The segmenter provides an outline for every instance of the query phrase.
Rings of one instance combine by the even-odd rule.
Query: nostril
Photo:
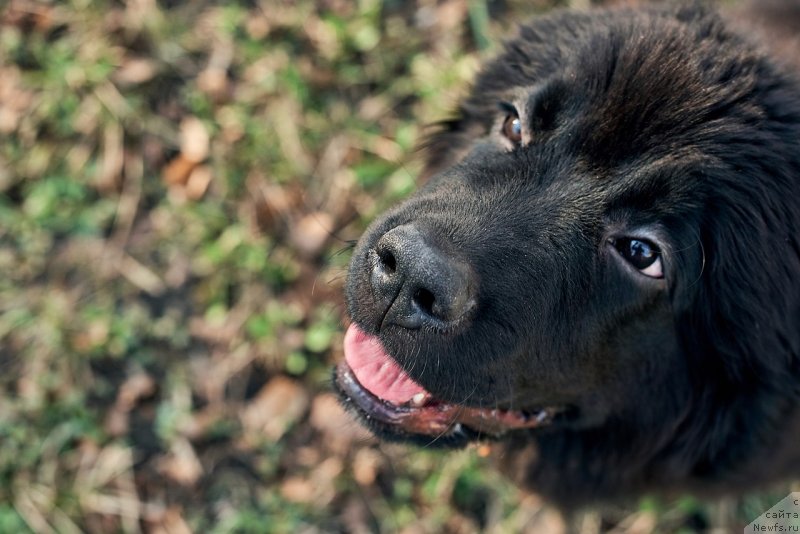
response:
[[[396,272],[397,266],[397,261],[394,255],[389,249],[384,249],[377,252],[379,260],[381,264],[387,272],[392,273]]]
[[[468,264],[431,243],[417,227],[411,224],[405,224],[392,229],[383,234],[369,251],[369,281],[374,299],[375,310],[380,316],[380,326],[392,324],[409,329],[418,329],[426,325],[441,326],[459,320],[472,309],[476,294],[474,277]]]
[[[414,293],[413,298],[414,303],[418,306],[420,310],[429,315],[434,316],[433,309],[435,301],[435,297],[432,292],[424,288],[420,288]]]

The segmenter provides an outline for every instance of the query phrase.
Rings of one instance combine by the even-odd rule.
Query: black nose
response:
[[[467,265],[447,255],[430,243],[415,225],[408,224],[394,228],[382,236],[371,253],[372,257],[371,285],[376,299],[384,317],[384,324],[392,323],[415,330],[425,325],[440,325],[458,320],[475,305],[475,279]]]

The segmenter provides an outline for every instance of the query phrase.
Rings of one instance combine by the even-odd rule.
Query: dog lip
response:
[[[403,405],[391,403],[375,396],[360,384],[349,365],[345,362],[341,362],[336,369],[336,381],[347,402],[352,405],[367,419],[373,419],[379,422],[416,434],[430,434],[439,435],[448,433],[453,422],[446,418],[446,412],[442,412],[445,417],[437,417],[437,409],[429,404],[424,407],[412,407],[411,403]],[[423,416],[427,412],[428,417]]]
[[[479,408],[444,402],[428,395],[421,399],[417,397],[401,404],[396,404],[377,397],[361,385],[347,362],[343,361],[337,367],[335,373],[335,381],[345,402],[355,408],[364,419],[378,422],[400,430],[406,433],[440,438],[456,434],[462,431],[462,426],[480,435],[491,437],[498,437],[509,430],[538,428],[551,422],[555,416],[563,410],[557,406],[539,409],[529,412],[505,410],[497,408]]]

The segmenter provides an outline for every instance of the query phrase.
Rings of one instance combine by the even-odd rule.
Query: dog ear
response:
[[[749,180],[743,172],[737,180],[721,187],[714,202],[710,202],[703,217],[702,246],[704,254],[704,269],[699,286],[683,319],[686,324],[679,331],[693,333],[686,341],[692,348],[686,353],[692,353],[715,380],[723,378],[714,374],[715,370],[722,372],[730,386],[746,391],[762,383],[782,383],[793,373],[800,371],[800,292],[797,279],[800,270],[800,238],[795,231],[800,215],[790,194],[782,198],[780,189],[756,185],[757,179]]]

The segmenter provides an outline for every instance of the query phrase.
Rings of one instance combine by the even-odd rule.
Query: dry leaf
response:
[[[192,530],[186,521],[183,517],[181,508],[176,506],[172,506],[163,511],[157,519],[148,519],[149,523],[157,523],[147,530],[153,534],[191,534]]]
[[[46,32],[53,26],[54,21],[53,12],[53,7],[25,0],[13,0],[6,7],[5,13],[0,16],[0,21],[7,25],[16,26],[25,31],[33,31]]]
[[[110,332],[110,322],[107,317],[92,319],[87,325],[85,329],[81,330],[75,334],[72,340],[73,347],[79,351],[85,352],[102,345],[108,340]]]
[[[245,23],[245,28],[249,36],[254,40],[258,40],[266,38],[271,28],[269,20],[264,16],[260,14],[254,14],[249,17]]]
[[[315,468],[311,475],[311,480],[314,486],[314,501],[317,506],[326,506],[336,497],[336,478],[343,472],[343,463],[339,458],[333,457],[329,457],[323,461],[320,465]]]
[[[370,443],[374,441],[374,437],[359,424],[342,408],[335,395],[327,392],[314,397],[309,417],[312,427],[323,434],[326,445],[333,451],[339,454],[346,454],[350,449],[353,442]]]
[[[316,256],[324,246],[332,232],[334,224],[333,218],[328,214],[324,212],[314,212],[304,216],[295,224],[291,230],[290,237],[291,242],[296,248],[300,252],[309,257]]]
[[[343,469],[341,461],[336,458],[327,458],[311,472],[308,478],[293,476],[286,479],[281,485],[281,494],[286,500],[299,503],[313,503],[318,506],[324,506],[331,502],[336,495],[335,484],[336,477],[340,475]]]
[[[291,502],[300,503],[309,503],[313,501],[315,488],[313,483],[311,481],[298,477],[289,477],[281,485],[281,493],[282,497]]]
[[[191,486],[198,480],[203,473],[203,468],[190,442],[185,439],[177,439],[172,446],[169,455],[161,459],[158,466],[159,471],[174,481],[185,486]]]
[[[157,386],[155,380],[147,373],[142,372],[130,376],[122,385],[118,393],[116,401],[107,413],[104,426],[106,431],[113,436],[121,436],[128,432],[129,428],[129,413],[140,399],[154,394]]]
[[[144,372],[139,372],[127,378],[120,388],[117,398],[117,405],[130,410],[139,399],[153,395],[156,389],[156,383],[152,376]]]
[[[151,80],[156,74],[158,69],[156,64],[153,60],[141,58],[130,58],[125,60],[121,67],[112,75],[113,81],[118,84],[128,86],[137,85]]]
[[[182,121],[180,129],[180,145],[181,155],[188,161],[196,164],[202,162],[208,157],[210,140],[208,131],[203,123],[195,117],[188,117]]]
[[[225,70],[220,68],[208,67],[198,75],[197,82],[198,88],[204,93],[219,101],[223,100],[229,91],[229,87],[227,74]]]
[[[248,177],[246,185],[252,199],[254,207],[256,222],[260,230],[270,235],[277,235],[283,232],[291,219],[293,214],[302,203],[303,192],[297,188],[289,188],[269,183],[266,178],[258,173],[251,173]]]
[[[185,191],[186,195],[189,200],[199,200],[204,196],[212,180],[213,175],[211,168],[207,165],[199,165],[190,174],[186,182]]]
[[[104,130],[102,159],[98,173],[95,179],[95,186],[102,192],[110,192],[117,188],[122,178],[122,173],[124,161],[124,133],[122,128],[118,123],[112,122],[107,125]]]
[[[308,394],[299,382],[284,377],[278,376],[269,381],[258,394],[242,411],[241,418],[245,431],[251,441],[258,442],[260,437],[272,440],[278,440],[289,428],[293,424],[299,420],[308,408],[309,400]]]
[[[371,485],[375,482],[379,468],[382,462],[382,457],[378,452],[373,449],[365,448],[361,448],[356,452],[352,466],[354,479],[360,484],[367,486]]]
[[[176,158],[171,161],[165,168],[163,172],[163,179],[166,184],[171,186],[180,185],[184,185],[187,181],[192,171],[196,167],[196,163],[189,160],[180,153]]]
[[[373,531],[370,524],[371,515],[369,510],[363,500],[356,498],[350,498],[344,508],[341,514],[342,520],[347,532],[354,534],[368,534]]]
[[[129,430],[129,413],[119,409],[115,406],[112,406],[105,416],[104,429],[108,434],[115,437],[119,437],[125,435]]]

